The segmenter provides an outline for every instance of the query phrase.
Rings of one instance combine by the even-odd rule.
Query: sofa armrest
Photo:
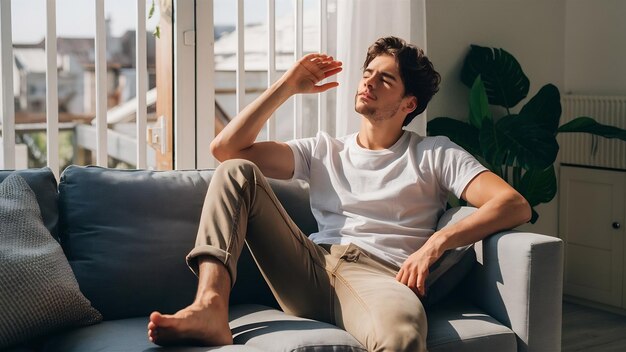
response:
[[[518,351],[560,351],[561,341],[563,271],[563,242],[557,238],[528,232],[506,231],[491,236],[475,245],[478,263],[467,281],[471,288],[473,302],[515,332],[518,340]]]

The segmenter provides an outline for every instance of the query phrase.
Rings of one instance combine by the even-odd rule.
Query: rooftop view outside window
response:
[[[95,163],[95,127],[96,105],[95,82],[95,12],[94,1],[56,0],[57,54],[60,171],[71,164],[86,165]],[[14,59],[13,78],[16,120],[17,168],[44,167],[46,163],[46,63],[45,43],[46,9],[45,0],[20,0],[11,2]],[[134,150],[127,150],[135,139],[136,89],[136,5],[134,1],[122,0],[105,0],[107,81],[108,166],[118,168],[136,168]],[[237,15],[234,0],[214,0],[215,78],[209,84],[215,85],[216,113],[216,120],[216,133],[236,115],[236,54],[237,40],[235,26]],[[267,61],[267,2],[254,0],[244,0],[246,94],[245,103],[249,103],[264,91],[268,84]],[[146,0],[148,89],[147,96],[147,123],[149,128],[160,123],[156,112],[157,98],[157,58],[159,38],[152,34],[159,25],[162,7],[170,5],[172,0]],[[276,80],[294,61],[294,0],[275,0]],[[318,51],[319,25],[319,0],[303,0],[303,53]],[[318,103],[316,96],[306,96],[302,104],[302,128],[304,136],[313,136],[317,130]],[[276,138],[284,141],[293,137],[293,101],[279,110],[276,115]],[[157,149],[147,147],[148,168],[157,168]],[[266,138],[267,131],[263,131],[258,138]],[[334,104],[334,97],[329,97],[329,105]],[[152,5],[155,13],[149,15]]]
[[[61,170],[71,164],[85,165],[95,163],[92,154],[94,120],[96,108],[95,81],[95,9],[93,1],[56,0],[57,43],[57,81],[59,116],[59,153]],[[46,3],[41,0],[20,0],[11,2],[12,12],[12,29],[14,61],[14,87],[17,154],[16,168],[46,166],[46,56],[45,47]],[[135,53],[136,7],[134,2],[119,0],[105,0],[106,30],[107,89],[106,96],[108,121],[117,119],[122,122],[109,124],[109,133],[133,139],[135,133],[132,127],[135,111],[127,110],[135,98]],[[156,87],[155,64],[155,52],[156,38],[151,34],[159,22],[158,9],[152,18],[147,21],[148,121],[154,121],[155,92],[150,91]],[[114,145],[109,147],[109,167],[129,168],[134,167],[124,151],[118,150]],[[151,4],[148,0],[146,10],[146,17]]]

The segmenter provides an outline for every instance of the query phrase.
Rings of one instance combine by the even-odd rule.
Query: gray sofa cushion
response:
[[[216,352],[262,352],[254,347],[244,346],[202,347],[170,347],[164,348],[151,343],[147,337],[147,318],[129,318],[125,319],[107,321],[91,327],[78,329],[62,334],[57,335],[48,340],[44,346],[43,351],[48,352],[83,352],[88,351],[111,352],[138,352],[142,351],[167,352],[203,352],[207,351]]]
[[[341,352],[365,352],[366,350],[353,336],[333,325],[312,320],[291,316],[277,310],[256,305],[239,305],[232,308],[230,314],[230,325],[233,333],[234,343],[258,348],[267,351],[285,352],[296,351],[306,352],[321,351],[328,352],[332,351]]]
[[[59,186],[60,228],[62,244],[82,290],[107,320],[148,315],[155,310],[170,314],[192,303],[198,281],[185,264],[185,256],[193,248],[205,195],[213,171],[169,171],[119,170],[96,167],[81,167],[71,166],[63,173]],[[277,304],[248,251],[245,247],[238,266],[238,278],[231,296],[231,304],[254,303],[277,307]],[[294,196],[307,210],[287,207],[287,212],[311,231],[317,227],[308,207],[308,192],[303,185],[287,182],[271,181],[280,200],[294,203]]]
[[[0,349],[67,327],[94,324],[102,319],[101,315],[94,309],[81,293],[73,274],[60,246],[50,234],[44,225],[35,195],[26,182],[17,174],[12,174],[0,184]]]
[[[0,170],[0,183],[7,177],[12,174],[17,174],[23,178],[34,192],[36,196],[44,224],[53,237],[58,240],[58,203],[57,182],[50,168],[46,167],[45,168],[20,170],[15,171],[7,170]]]
[[[515,333],[484,312],[472,305],[456,298],[449,298],[427,313],[428,324],[429,328],[427,340],[428,350],[432,352],[443,351],[468,352],[479,351],[517,351],[517,342]]]
[[[131,351],[193,352],[210,351],[220,352],[237,351],[302,351],[351,351],[365,351],[352,336],[337,327],[324,323],[290,316],[280,311],[267,307],[256,305],[237,305],[230,308],[230,325],[233,332],[235,345],[222,347],[175,347],[161,348],[148,341],[146,333],[147,318],[135,318],[107,321],[92,327],[80,329],[55,337],[47,342],[43,349],[47,352],[71,352],[94,351],[106,352]]]

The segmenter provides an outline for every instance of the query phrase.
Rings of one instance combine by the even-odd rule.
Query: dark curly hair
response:
[[[438,90],[441,79],[439,73],[435,71],[431,62],[425,55],[422,49],[407,43],[402,39],[393,36],[380,38],[368,48],[367,55],[363,67],[364,71],[375,57],[382,55],[389,55],[394,56],[399,67],[401,78],[405,88],[404,96],[414,96],[417,100],[417,108],[406,116],[402,126],[408,125],[412,121],[414,117],[423,112],[431,99]]]

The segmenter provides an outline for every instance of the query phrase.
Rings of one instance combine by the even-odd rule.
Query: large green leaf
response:
[[[479,143],[479,130],[473,126],[467,123],[454,119],[446,117],[439,117],[432,120],[427,123],[427,134],[431,136],[441,135],[446,136],[474,156],[480,155],[481,151]]]
[[[521,178],[520,183],[516,188],[526,199],[532,207],[533,207],[541,203],[546,203],[552,200],[556,194],[557,188],[556,176],[553,164],[552,165],[545,169],[529,169]]]
[[[559,127],[557,132],[577,132],[588,133],[607,138],[617,138],[626,141],[626,130],[617,127],[600,124],[590,117],[579,117]]]
[[[527,96],[529,89],[529,81],[527,77],[524,73],[518,61],[509,53],[502,49],[491,48],[472,45],[470,51],[465,59],[461,74],[461,81],[469,88],[471,88],[477,76],[481,75],[490,104],[502,106],[506,108],[510,108],[516,105]]]
[[[507,115],[495,123],[490,120],[484,120],[479,138],[481,150],[487,162],[493,165],[520,166],[525,169],[539,168],[544,169],[551,165],[555,161],[559,147],[554,135],[521,115]]]
[[[531,208],[531,217],[530,222],[531,224],[535,224],[539,217],[539,215],[535,210],[534,208]]]
[[[560,100],[560,94],[557,87],[551,84],[545,84],[537,93],[520,111],[520,115],[523,115],[549,131],[554,135],[556,135],[562,110]]]
[[[477,128],[480,129],[482,125],[482,121],[485,119],[492,119],[491,113],[489,109],[488,98],[485,91],[484,85],[481,79],[480,75],[476,77],[470,92],[470,101],[469,103],[470,107],[469,120],[472,125]]]

